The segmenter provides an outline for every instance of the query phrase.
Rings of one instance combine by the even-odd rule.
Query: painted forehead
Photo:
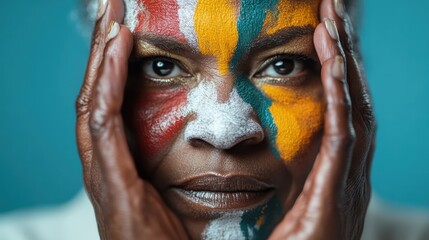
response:
[[[235,55],[249,47],[252,41],[261,35],[272,35],[283,29],[294,27],[316,26],[318,22],[318,9],[320,0],[209,0],[126,0],[126,23],[133,32],[153,33],[161,36],[172,37],[186,43],[204,54],[215,56],[218,60],[219,69],[220,73],[226,73],[229,64]]]
[[[208,31],[213,29],[210,25],[218,26],[218,32],[225,33],[229,33],[224,31],[231,27],[233,31],[238,31],[238,25],[237,21],[241,19],[256,17],[263,25],[262,33],[268,34],[272,34],[279,30],[293,26],[303,26],[308,25],[315,26],[318,21],[318,7],[321,0],[208,0],[125,0],[126,6],[126,23],[132,30],[137,32],[142,31],[150,32],[186,40],[190,43],[196,43],[197,35],[196,29]]]

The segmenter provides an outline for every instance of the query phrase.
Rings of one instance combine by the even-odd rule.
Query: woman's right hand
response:
[[[274,231],[270,239],[332,240],[337,239],[360,239],[364,224],[365,215],[371,193],[369,176],[369,172],[374,150],[376,123],[362,65],[355,45],[352,26],[341,0],[321,0],[320,17],[325,20],[316,27],[314,38],[314,44],[322,66],[321,77],[325,95],[326,105],[324,129],[320,150],[302,191],[294,205]]]
[[[187,235],[180,221],[165,204],[154,187],[140,178],[138,174],[128,147],[124,131],[121,109],[128,68],[128,60],[133,47],[133,36],[127,27],[120,24],[124,16],[124,8],[122,0],[100,0],[97,17],[85,79],[76,103],[77,119],[76,131],[78,147],[83,169],[85,187],[94,208],[101,239],[186,239]]]

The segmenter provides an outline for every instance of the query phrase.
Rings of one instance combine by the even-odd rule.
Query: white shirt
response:
[[[77,196],[68,203],[61,206],[42,209],[31,211],[20,211],[4,215],[0,217],[0,240],[90,240],[99,239],[95,217],[92,206],[84,191],[81,191]],[[389,207],[376,198],[373,198],[370,203],[366,218],[364,232],[362,238],[364,240],[429,240],[429,213],[420,212],[416,210],[412,211],[408,210],[400,210]]]

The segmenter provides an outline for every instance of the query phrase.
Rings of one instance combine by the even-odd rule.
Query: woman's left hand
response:
[[[349,18],[345,12],[345,7],[341,0],[322,0],[320,8],[320,17],[325,20],[317,26],[314,37],[314,42],[322,67],[321,77],[326,99],[326,104],[324,134],[320,150],[313,167],[306,181],[302,192],[291,209],[271,235],[270,239],[309,239],[313,240],[322,239],[360,239],[363,229],[365,216],[371,193],[369,177],[369,173],[374,149],[375,131],[375,119],[363,70],[354,42],[355,38]]]
[[[136,239],[188,239],[187,234],[180,221],[172,211],[168,208],[155,188],[148,182],[140,178],[136,168],[126,140],[121,110],[125,87],[128,75],[128,62],[133,46],[133,35],[126,26],[120,24],[124,16],[123,0],[106,0],[99,8],[98,18],[95,26],[87,70],[82,88],[77,101],[77,124],[76,129],[79,152],[82,163],[85,188],[92,202],[97,221],[100,238],[105,239],[131,240]]]

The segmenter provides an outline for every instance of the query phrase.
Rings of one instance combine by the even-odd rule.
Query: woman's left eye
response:
[[[275,78],[286,77],[293,77],[301,73],[305,70],[305,64],[303,61],[286,58],[281,58],[273,61],[267,66],[257,74],[257,77],[271,77]]]
[[[164,59],[148,59],[143,62],[143,64],[142,68],[143,72],[147,77],[154,78],[172,78],[179,77],[187,75],[186,74],[177,64],[170,60]]]

